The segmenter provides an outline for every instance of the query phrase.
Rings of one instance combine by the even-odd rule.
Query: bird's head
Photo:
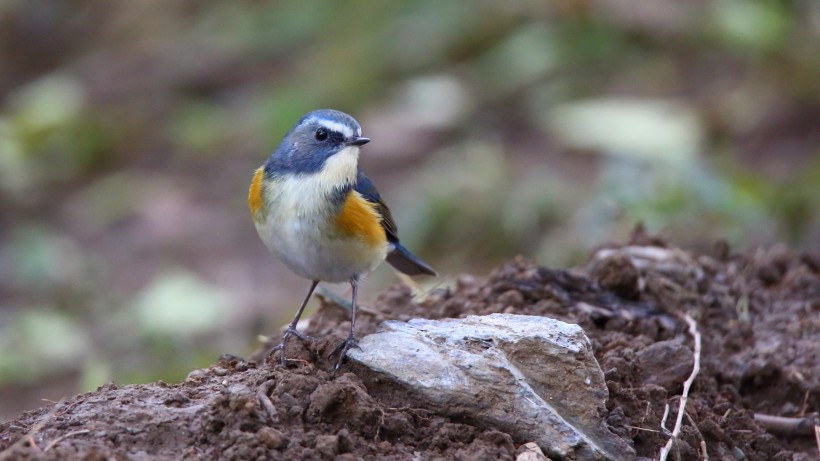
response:
[[[358,160],[359,148],[371,140],[361,136],[361,126],[352,116],[336,110],[324,109],[311,112],[302,117],[288,133],[272,156],[269,162],[274,174],[303,174],[324,173],[332,175],[349,175],[351,168],[354,178]]]

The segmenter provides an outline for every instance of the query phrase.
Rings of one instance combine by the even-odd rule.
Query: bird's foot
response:
[[[333,371],[332,378],[334,378],[341,367],[344,360],[348,351],[352,348],[361,349],[358,345],[357,339],[351,334],[348,338],[341,343],[330,353],[328,357],[331,357],[337,353],[340,355]]]
[[[284,367],[287,361],[285,355],[286,345],[291,336],[296,337],[308,351],[312,352],[308,344],[314,340],[310,337],[298,332],[296,329],[289,326],[286,331],[281,342],[269,350],[268,357],[272,357],[278,351],[280,351],[279,362],[280,366]]]

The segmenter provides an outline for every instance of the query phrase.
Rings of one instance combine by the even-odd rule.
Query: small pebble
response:
[[[288,445],[289,439],[284,433],[274,428],[265,426],[257,431],[257,437],[265,446],[271,449],[279,449],[284,448]]]
[[[738,447],[734,447],[733,449],[732,447],[732,454],[735,459],[739,461],[746,459],[745,453],[739,448]]]
[[[522,445],[519,449],[520,453],[516,456],[516,461],[547,461],[547,459],[540,447],[534,442],[529,442]]]
[[[501,294],[498,298],[498,302],[507,306],[517,306],[521,304],[524,300],[523,295],[519,291],[515,290],[508,290]]]
[[[228,374],[228,370],[224,368],[220,367],[213,367],[211,371],[214,375],[219,376],[224,376]]]
[[[186,380],[198,380],[196,381],[203,379],[205,375],[205,371],[201,369],[197,369],[192,371],[187,375]]]
[[[334,457],[338,454],[339,448],[339,437],[336,435],[321,435],[316,438],[316,450],[323,454],[324,456],[329,457]]]

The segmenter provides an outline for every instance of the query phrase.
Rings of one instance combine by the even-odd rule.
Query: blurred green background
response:
[[[272,259],[256,235],[245,201],[250,177],[300,115],[315,108],[332,107],[354,114],[373,141],[363,150],[362,163],[391,206],[404,241],[444,275],[424,286],[447,285],[461,272],[479,273],[519,253],[553,266],[577,265],[596,244],[623,240],[638,221],[689,248],[704,249],[723,237],[735,248],[782,242],[799,249],[820,247],[820,2],[813,0],[708,1],[640,0],[329,2],[108,1],[0,0],[0,419],[111,380],[121,384],[161,379],[174,382],[226,352],[245,356],[258,346],[257,335],[276,333],[290,318],[309,285]],[[365,304],[397,277],[385,266],[368,278]]]

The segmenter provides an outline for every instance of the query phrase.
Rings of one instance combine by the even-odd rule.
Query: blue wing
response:
[[[386,233],[388,241],[392,244],[394,248],[387,256],[387,262],[400,271],[409,275],[415,275],[424,274],[436,276],[437,274],[435,270],[400,244],[396,226],[389,209],[380,196],[377,189],[366,175],[359,170],[354,189],[366,200],[374,204],[381,217],[381,224]]]

